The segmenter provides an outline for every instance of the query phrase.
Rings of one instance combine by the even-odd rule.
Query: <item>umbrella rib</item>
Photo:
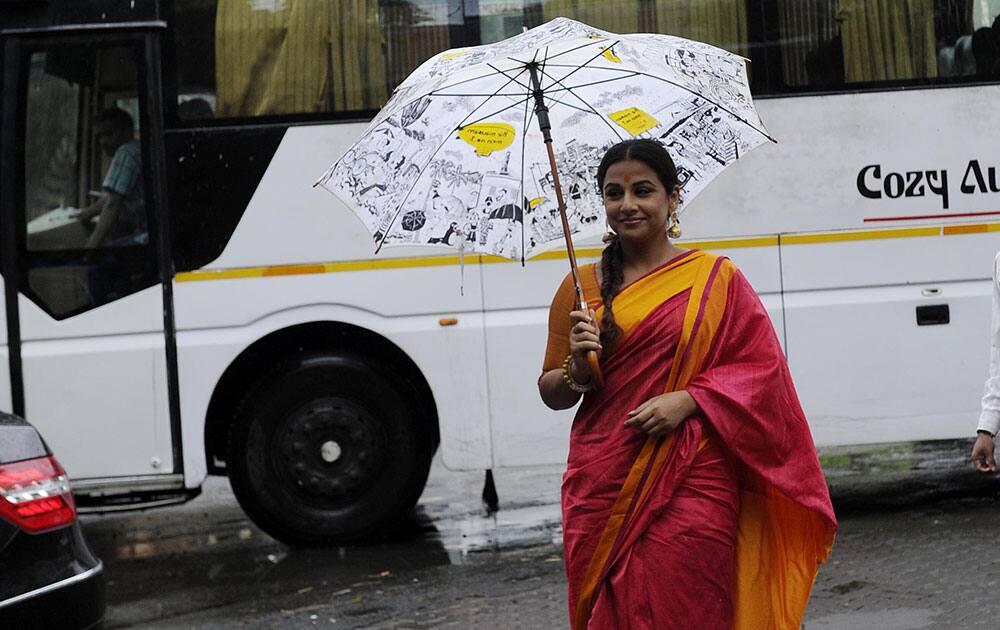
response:
[[[508,110],[530,101],[533,97],[526,97],[499,110],[470,122],[464,126],[467,126],[484,121]],[[549,97],[550,101],[576,110],[582,113],[590,114],[594,113],[592,110],[584,109],[561,100]]]
[[[508,83],[513,82],[522,87],[526,90],[525,95],[517,94],[524,97],[501,109],[467,124],[474,124],[490,118],[519,105],[524,102],[529,101],[532,97],[531,92],[531,88],[517,79],[526,71],[526,68],[521,68],[516,76],[511,76],[508,71],[499,69],[491,64],[487,64],[499,74],[509,79]],[[488,96],[490,98],[500,95],[497,93]],[[510,94],[501,96],[514,98]]]
[[[549,57],[549,46],[546,46],[539,70],[543,76],[539,80],[538,84],[543,95],[546,96],[546,91],[551,88],[551,84],[546,88],[541,87],[542,80],[541,79],[545,77],[552,79],[553,77],[547,73],[545,69],[548,65]],[[548,99],[556,103],[562,104],[585,113],[590,113],[576,106],[571,105],[551,96]],[[582,46],[577,49],[584,47]]]
[[[561,100],[550,95],[551,89],[551,84],[546,88],[542,89],[543,94],[549,97],[550,100],[554,102],[571,108],[584,113],[591,113],[591,110],[578,107]],[[543,76],[553,79],[552,75],[548,74],[545,70],[548,65],[549,56],[548,55],[549,47],[546,46],[544,56],[541,65],[539,69]],[[579,99],[579,96],[571,93],[571,95]],[[557,83],[559,81],[553,80]]]
[[[376,254],[380,251],[386,240],[396,220],[402,211],[403,207],[421,177],[416,177],[404,196],[400,201],[397,209],[391,220],[387,225],[381,239],[378,244],[375,251]],[[421,174],[433,160],[437,154],[445,145],[451,137],[450,131],[434,150],[434,151],[420,170]],[[462,120],[456,127],[456,129],[461,129],[472,115],[489,101],[491,97],[487,97]],[[513,82],[513,79],[508,79],[507,83],[498,88],[496,92],[497,94]]]
[[[491,64],[487,64],[498,73],[506,77],[511,81],[516,83],[525,89],[527,93],[525,97],[508,106],[481,118],[468,124],[473,124],[485,120],[519,105],[524,102],[532,98],[531,94],[532,90],[529,86],[517,80],[519,76],[525,72],[526,68],[521,68],[517,75],[512,77],[507,71],[499,69]],[[557,99],[552,99],[553,101],[581,111],[586,111],[564,102]],[[494,93],[491,97],[496,96]]]
[[[520,188],[520,202],[525,205],[522,211],[521,253],[521,262],[523,267],[525,262],[525,234],[528,209],[528,204],[525,203],[524,184],[524,173],[526,146],[526,142],[528,126],[534,115],[534,109],[529,106],[529,100],[525,99],[525,104],[524,125],[523,123],[522,134]]]
[[[490,98],[495,97],[508,97],[513,98],[518,97],[522,97],[523,93],[517,92],[519,93],[499,93],[495,94],[491,93],[451,93],[445,94],[437,93],[433,93],[426,95],[433,97],[486,97]]]
[[[396,109],[401,109],[425,97],[447,96],[451,97],[458,96],[487,97],[495,96],[497,94],[439,94],[440,90],[448,89],[453,87],[493,76],[497,73],[492,73],[470,78],[451,84],[442,86],[430,92],[424,93],[419,93],[404,104],[399,105]]]
[[[559,99],[548,96],[548,100],[554,103],[556,103],[587,114],[593,113],[592,110],[586,109],[569,103]]]
[[[644,76],[664,82],[684,90],[699,98],[705,100],[756,131],[772,142],[777,142],[771,136],[731,110],[723,105],[684,85],[671,80],[641,71],[621,68],[605,68],[591,68],[595,70],[604,70],[616,72],[625,72],[632,73],[628,76]],[[571,67],[579,69],[577,66],[565,65],[557,65],[556,67]]]
[[[467,83],[494,76],[497,72],[489,73],[455,82],[451,84],[441,86],[431,92],[427,95],[434,95],[441,90],[452,88]],[[497,70],[495,66],[493,70]],[[489,64],[492,68],[492,64]]]
[[[582,69],[595,60],[620,41],[618,40],[613,44],[606,48],[579,66],[560,79],[558,79],[545,71],[545,67],[548,66],[548,56],[543,61],[542,74],[550,79],[562,87],[586,106],[594,114],[610,128],[620,140],[624,139],[615,127],[612,125],[584,99],[563,83],[567,79],[575,73]]]
[[[592,62],[602,55],[608,50],[618,43],[620,43],[619,39],[615,43],[602,50],[591,58],[581,64],[573,66],[574,65],[561,65],[557,67],[571,67],[575,68],[561,79],[565,80],[577,72],[587,67]]]
[[[603,85],[611,82],[628,79],[637,76],[635,72],[625,76],[621,76],[604,80],[585,83],[572,86],[564,86],[560,88],[552,88],[546,91],[546,93],[555,92],[567,91],[571,89],[577,89],[599,85]],[[555,67],[568,67],[566,66],[552,66]]]
[[[557,84],[561,86],[570,94],[576,98],[586,106],[589,111],[581,110],[595,115],[611,129],[615,133],[619,140],[624,140],[624,139],[616,128],[601,114],[595,109],[584,99],[573,91],[573,89],[562,84],[562,80],[555,78],[542,70],[543,74],[553,80]]]
[[[613,68],[603,68],[591,67],[592,70],[608,70],[618,72],[629,72],[628,75],[580,84],[572,86],[565,86],[561,88],[547,88],[543,90],[546,94],[593,86],[596,85],[601,85],[615,81],[623,80],[637,76],[639,73],[633,71]],[[474,93],[452,93],[442,94],[437,92],[426,95],[436,97],[489,97],[498,96],[509,97],[518,97],[523,95],[520,93],[510,94]],[[576,66],[552,64],[551,67],[566,68],[575,68]],[[500,71],[501,74],[506,71]]]
[[[467,123],[463,123],[463,126],[466,126],[478,123],[489,119],[508,110],[530,101],[533,97],[529,95],[519,100],[489,114]],[[575,106],[558,99],[549,97],[551,101],[558,103],[585,113],[593,113],[592,111]]]
[[[489,67],[493,68],[496,72],[510,79],[526,90],[530,94],[531,90],[530,86],[517,80],[517,77],[524,73],[527,68],[525,67],[520,69],[520,71],[516,77],[512,77],[505,71],[498,68],[491,63],[488,63]]]
[[[598,45],[610,40],[610,38],[604,38],[599,40],[593,40],[574,48],[563,51],[556,54],[551,57],[546,56],[546,59],[554,59],[563,55],[569,54],[593,45]],[[530,63],[511,57],[507,58],[518,63]],[[545,49],[549,49],[547,45]]]
[[[519,106],[523,103],[531,100],[532,96],[527,96],[515,102],[487,115],[470,122],[463,121],[463,122],[459,129],[463,127],[478,123],[486,120],[513,108]]]
[[[769,140],[776,143],[777,141],[767,133],[750,122],[723,105],[691,89],[676,82],[644,72],[636,71],[639,75],[657,79],[685,90],[698,97],[710,103],[759,133]]]

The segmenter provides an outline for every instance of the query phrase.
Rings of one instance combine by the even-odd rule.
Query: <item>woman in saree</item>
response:
[[[571,626],[574,630],[615,628],[684,629],[799,629],[817,570],[830,551],[837,525],[815,448],[773,327],[754,290],[730,260],[701,251],[680,249],[667,235],[677,235],[676,212],[679,196],[677,173],[668,152],[655,140],[629,140],[612,147],[601,161],[597,176],[611,233],[599,264],[580,267],[580,279],[590,312],[579,310],[572,277],[568,276],[557,291],[550,310],[548,343],[539,388],[543,401],[553,409],[571,408],[584,396],[572,425],[568,460],[561,490]],[[605,385],[596,390],[586,353],[598,351]]]

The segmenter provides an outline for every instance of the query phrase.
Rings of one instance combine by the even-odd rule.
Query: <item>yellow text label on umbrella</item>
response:
[[[633,107],[609,114],[609,118],[625,129],[634,136],[636,136],[659,125],[658,121],[650,115],[639,108]]]
[[[457,132],[460,138],[475,148],[478,155],[483,156],[489,156],[492,152],[508,148],[514,141],[516,133],[511,125],[503,123],[476,123],[462,128]]]
[[[438,58],[439,61],[444,61],[451,60],[463,57],[469,55],[471,51],[465,50],[453,50],[441,54]]]

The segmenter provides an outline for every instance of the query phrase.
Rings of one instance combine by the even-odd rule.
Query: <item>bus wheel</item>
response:
[[[259,381],[241,402],[230,430],[226,464],[233,492],[250,518],[265,532],[286,543],[316,545],[355,542],[388,533],[404,522],[422,493],[436,443],[405,383],[351,355],[311,354],[285,362]]]

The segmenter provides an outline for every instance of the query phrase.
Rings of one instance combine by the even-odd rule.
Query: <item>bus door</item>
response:
[[[57,32],[3,34],[2,149],[0,200],[4,238],[3,277],[16,283],[17,292],[8,291],[9,334],[12,405],[40,430],[75,482],[75,490],[161,490],[182,485],[179,422],[176,406],[171,288],[169,255],[165,246],[161,99],[159,89],[159,41],[162,24],[131,26],[128,31],[105,28],[96,31],[61,29]]]

